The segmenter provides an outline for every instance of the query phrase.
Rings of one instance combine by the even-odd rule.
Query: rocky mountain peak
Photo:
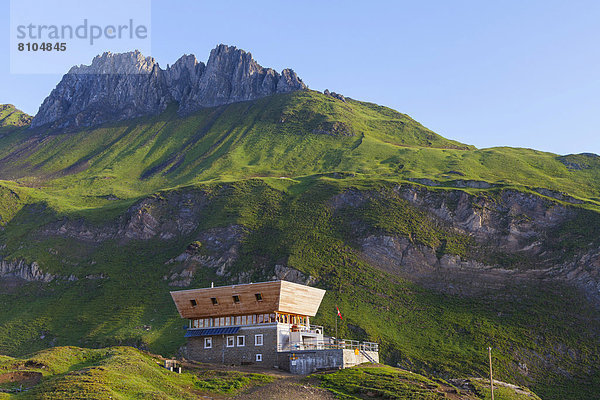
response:
[[[150,74],[158,64],[154,58],[150,57],[145,57],[137,50],[125,53],[116,53],[106,52],[95,57],[90,65],[81,65],[72,67],[67,74]]]
[[[179,113],[186,114],[202,108],[256,99],[274,94],[308,89],[292,69],[284,69],[281,74],[270,68],[264,68],[255,61],[250,53],[235,47],[221,44],[212,50],[207,63],[199,62],[194,55],[184,55],[172,65],[163,70],[153,57],[145,57],[138,51],[116,54],[108,52],[95,57],[90,65],[73,66],[42,104],[32,123],[32,127],[46,126],[52,129],[58,129],[97,125],[110,121],[118,121],[145,115],[153,115],[164,111],[169,103],[175,102],[179,103]]]
[[[237,72],[249,75],[256,73],[263,69],[253,58],[251,53],[244,51],[233,46],[229,46],[221,44],[211,51],[207,65],[207,70],[217,70],[221,71],[230,70],[237,70]]]

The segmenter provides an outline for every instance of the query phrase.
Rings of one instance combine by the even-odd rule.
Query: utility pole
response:
[[[490,376],[490,380],[491,396],[491,400],[494,400],[494,391],[493,378],[492,363],[492,359],[491,352],[492,348],[490,347],[488,347],[489,358]]]

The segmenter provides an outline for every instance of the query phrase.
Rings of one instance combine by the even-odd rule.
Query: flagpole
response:
[[[338,325],[337,320],[338,316],[336,313],[335,320],[335,324],[336,340],[336,344],[338,341]]]
[[[338,329],[338,325],[337,320],[338,316],[341,320],[342,318],[341,314],[337,305],[336,306],[336,310],[337,314],[335,318],[336,323],[335,324],[335,330],[336,330],[335,334],[336,340],[339,346]]]

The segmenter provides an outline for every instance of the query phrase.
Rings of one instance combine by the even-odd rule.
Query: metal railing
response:
[[[287,344],[278,346],[278,351],[288,351],[311,350],[340,349],[349,349],[353,350],[377,352],[379,352],[378,343],[372,342],[363,342],[352,340],[330,338],[326,338],[322,340],[304,340],[301,342]]]
[[[304,325],[298,325],[300,333],[301,332],[307,332],[314,333],[323,334],[324,330],[323,326],[315,325],[306,326]]]
[[[378,343],[372,342],[362,342],[354,340],[340,339],[336,339],[332,338],[333,342],[332,345],[336,347],[333,348],[352,349],[357,349],[363,351],[371,351],[378,352]]]

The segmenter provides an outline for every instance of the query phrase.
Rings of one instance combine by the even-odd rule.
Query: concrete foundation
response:
[[[352,349],[325,349],[323,350],[310,350],[291,352],[279,352],[279,367],[294,374],[306,375],[319,370],[348,368],[357,365],[373,361],[379,363],[379,353],[372,351],[362,351],[358,352]]]

